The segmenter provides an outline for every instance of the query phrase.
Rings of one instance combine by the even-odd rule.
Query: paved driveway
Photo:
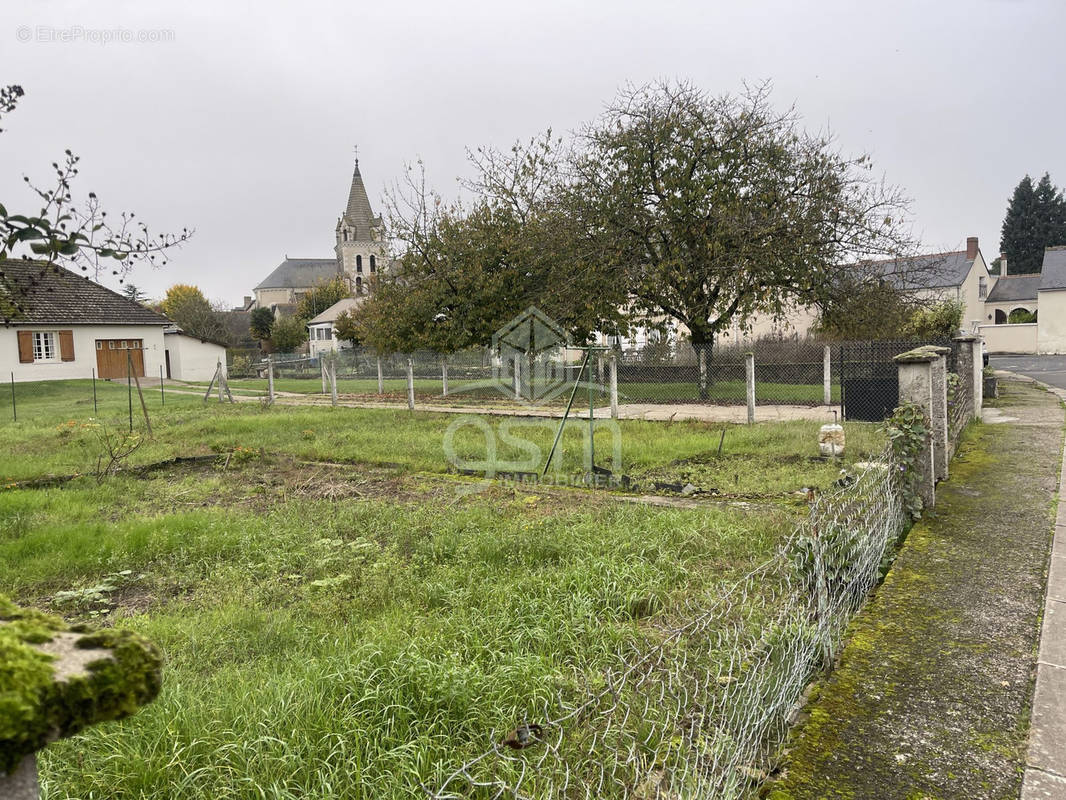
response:
[[[990,359],[990,366],[996,369],[1006,370],[1031,377],[1056,387],[1066,389],[1066,356],[1060,355],[992,355]]]

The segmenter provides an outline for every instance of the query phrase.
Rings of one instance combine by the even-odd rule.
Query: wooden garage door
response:
[[[97,359],[97,372],[99,378],[126,378],[128,373],[127,354],[132,357],[132,373],[139,377],[145,377],[143,351],[143,339],[97,339],[96,343]]]

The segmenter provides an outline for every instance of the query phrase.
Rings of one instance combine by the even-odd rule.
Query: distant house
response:
[[[1066,246],[1046,247],[1040,273],[1010,275],[1009,271],[997,280],[986,301],[985,322],[978,327],[978,332],[984,337],[987,351],[994,353],[1028,353],[1059,354],[1066,353]],[[1011,313],[1018,310],[1029,311],[1036,319],[1031,322],[1009,322]]]
[[[25,310],[0,329],[0,372],[20,382],[93,377],[125,379],[129,370],[138,376],[158,376],[165,363],[164,331],[170,320],[80,275],[63,268],[35,261],[7,260],[0,263],[5,283],[27,297]]]
[[[344,298],[307,322],[309,341],[309,352],[312,357],[316,357],[325,352],[333,352],[352,346],[349,342],[338,340],[336,335],[335,322],[342,313],[352,311],[364,301],[365,297],[351,297]]]

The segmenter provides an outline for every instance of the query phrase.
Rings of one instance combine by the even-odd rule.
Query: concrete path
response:
[[[617,418],[629,420],[677,421],[690,420],[714,422],[747,423],[747,406],[702,405],[698,404],[630,404],[619,404]],[[553,418],[562,418],[563,408],[549,408],[516,404],[507,406],[479,405],[448,405],[440,403],[416,402],[415,410],[436,413]],[[756,405],[755,422],[797,420],[832,422],[839,417],[839,406]],[[275,405],[308,406],[331,406],[331,401],[328,396],[287,392],[275,392]],[[356,400],[341,394],[337,402],[338,407],[373,409],[407,410],[407,403],[400,402]],[[167,382],[167,393],[196,394],[203,396],[204,390]],[[264,395],[242,395],[233,391],[234,401],[262,403]],[[609,407],[596,407],[593,413],[595,419],[607,419],[611,416]],[[570,416],[577,418],[587,418],[587,406],[573,409]],[[144,379],[141,386],[158,385],[158,379],[151,385]],[[217,402],[217,395],[213,392],[209,402]]]
[[[1066,663],[1066,641],[1048,633],[1054,626],[1066,632],[1066,603],[1058,615],[1044,615],[1049,643],[1037,667],[1037,649],[1054,521],[1052,509],[1060,484],[1064,414],[1056,396],[1026,384],[1008,382],[997,404],[1001,423],[970,428],[951,467],[952,476],[938,487],[936,513],[915,524],[884,584],[853,623],[837,669],[829,675],[806,710],[808,718],[795,732],[782,765],[783,773],[768,792],[772,800],[840,798],[891,800],[940,800],[1065,798],[1056,766],[1066,750],[1066,672],[1053,665]],[[1029,735],[1035,673],[1041,675]]]

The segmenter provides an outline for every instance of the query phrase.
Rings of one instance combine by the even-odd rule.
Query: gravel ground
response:
[[[939,799],[1018,798],[1021,785],[1042,606],[1062,445],[1063,411],[1056,396],[1017,382],[1005,384],[998,406],[1014,422],[972,426],[952,466],[952,478],[938,487],[937,510],[914,527],[886,581],[854,624],[838,667],[815,692],[805,720],[795,732],[777,780],[767,792],[772,800],[811,798]]]

